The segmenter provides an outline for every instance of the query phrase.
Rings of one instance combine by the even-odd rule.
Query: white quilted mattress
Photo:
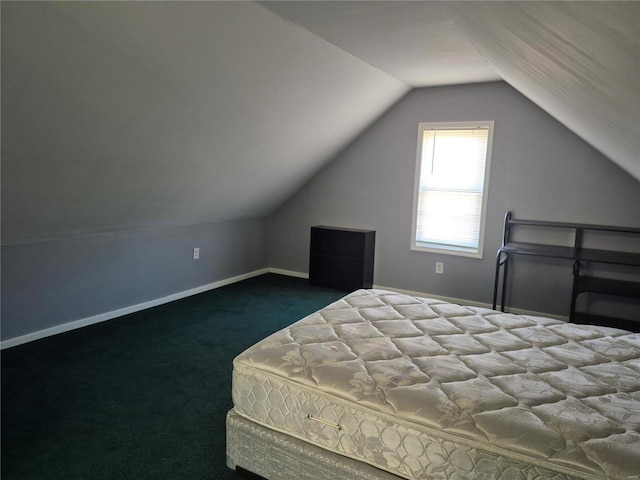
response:
[[[609,479],[640,480],[640,334],[609,328],[571,324],[547,318],[513,315],[476,307],[467,307],[380,290],[359,290],[259,342],[234,359],[233,390],[234,407],[237,413],[265,426],[410,479]]]

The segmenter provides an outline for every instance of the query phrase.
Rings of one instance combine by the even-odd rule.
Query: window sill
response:
[[[411,244],[410,250],[414,251],[432,253],[436,253],[445,255],[462,256],[464,257],[481,259],[483,258],[482,251],[483,250],[467,249],[463,247],[450,247],[421,245]]]

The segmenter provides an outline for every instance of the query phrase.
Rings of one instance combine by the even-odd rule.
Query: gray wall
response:
[[[309,226],[320,224],[376,229],[377,233],[375,284],[483,302],[491,301],[495,253],[500,243],[504,211],[512,209],[516,217],[639,226],[640,184],[506,84],[487,84],[415,90],[403,99],[270,217],[176,227],[154,227],[25,243],[2,245],[2,340],[7,339],[142,303],[268,267],[299,272],[308,272]],[[484,259],[480,260],[409,251],[417,124],[421,121],[495,120],[495,130]],[[549,261],[521,262],[514,269],[515,282],[509,304],[542,312],[567,314],[569,301],[570,268]],[[444,261],[445,275],[434,274],[435,261]],[[192,261],[192,247],[201,247],[201,260]]]
[[[634,179],[504,82],[460,86],[419,89],[411,92],[274,213],[269,220],[269,267],[308,273],[309,226],[320,224],[377,230],[374,282],[378,285],[487,303],[491,303],[496,252],[501,242],[503,217],[507,210],[513,210],[515,217],[586,223],[640,226],[640,184]],[[495,125],[484,255],[482,260],[410,251],[413,192],[418,122],[495,120]],[[514,281],[508,303],[516,307],[554,314],[568,314],[571,276],[570,265],[542,259],[528,260],[521,257],[513,269]],[[444,275],[435,275],[435,261],[444,262]]]
[[[150,228],[21,244],[2,245],[2,341],[66,323],[151,301],[267,267],[267,218],[261,218],[185,226]],[[193,247],[200,247],[200,260],[193,260]]]

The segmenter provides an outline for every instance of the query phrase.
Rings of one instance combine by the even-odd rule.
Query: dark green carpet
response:
[[[155,308],[2,351],[2,417],[1,474],[3,480],[62,479],[238,479],[225,465],[225,414],[232,407],[231,394],[232,359],[256,341],[343,296],[343,292],[308,286],[306,280],[268,274]]]

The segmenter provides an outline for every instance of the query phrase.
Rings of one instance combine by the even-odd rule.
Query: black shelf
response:
[[[530,243],[516,242],[509,242],[501,247],[500,251],[506,254],[510,254],[510,253],[523,255],[540,256],[548,257],[552,258],[569,259],[573,260],[576,256],[576,252],[575,248],[571,247]]]
[[[578,278],[576,288],[577,294],[581,293],[590,292],[599,294],[632,298],[640,298],[640,283],[636,282],[632,282],[614,279],[593,277],[581,275]]]
[[[630,331],[638,331],[638,322],[633,320],[624,319],[590,314],[582,312],[575,312],[574,315],[573,322],[582,324],[597,325],[603,325],[611,327],[618,328]]]
[[[309,271],[309,284],[346,291],[352,291],[361,288],[372,288],[373,284],[374,251],[375,247],[375,231],[323,226],[313,226],[311,232]]]
[[[640,266],[640,254],[631,252],[612,251],[596,249],[581,249],[577,255],[577,259],[585,261],[631,266]]]
[[[512,253],[522,255],[540,256],[552,258],[587,261],[612,264],[634,266],[640,266],[640,254],[631,252],[627,252],[597,249],[576,248],[576,247],[553,245],[532,243],[516,242],[508,242],[501,247],[499,251],[506,254]]]
[[[502,282],[500,309],[505,312],[505,304],[508,274],[508,265],[511,257],[517,255],[526,255],[568,260],[573,261],[573,283],[570,313],[570,320],[588,323],[607,322],[603,324],[613,325],[635,323],[635,330],[640,326],[639,322],[590,315],[586,312],[576,312],[576,300],[581,293],[589,293],[624,298],[640,299],[640,282],[613,278],[604,278],[585,272],[585,266],[600,264],[622,266],[626,273],[635,272],[640,280],[640,270],[633,269],[640,266],[640,253],[634,251],[583,248],[585,234],[596,232],[601,239],[611,240],[621,236],[628,236],[640,243],[640,228],[613,226],[514,219],[511,212],[507,212],[504,223],[503,242],[497,253],[493,300],[493,309],[497,307],[499,286]],[[512,241],[513,230],[517,228],[521,230],[532,227],[573,233],[573,246]]]

